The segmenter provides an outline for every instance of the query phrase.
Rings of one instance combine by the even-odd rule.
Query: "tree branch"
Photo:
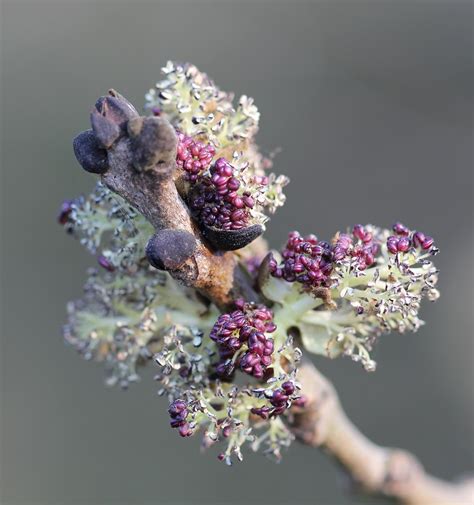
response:
[[[407,505],[457,505],[474,503],[474,478],[457,483],[448,483],[428,475],[414,456],[405,451],[377,446],[359,431],[345,414],[333,385],[316,369],[310,361],[305,360],[298,371],[298,377],[307,400],[305,408],[295,413],[290,428],[301,442],[312,447],[320,447],[335,458],[348,472],[357,484],[366,492],[392,497]]]
[[[92,129],[81,133],[74,139],[74,151],[79,162],[85,170],[101,175],[103,183],[126,200],[149,220],[157,231],[146,249],[154,267],[166,270],[175,278],[190,287],[194,287],[221,308],[230,304],[242,292],[249,301],[258,298],[246,279],[233,253],[217,251],[211,247],[192,218],[188,208],[178,192],[175,182],[177,137],[174,128],[166,119],[158,117],[141,117],[132,105],[114,90],[110,90],[108,96],[99,98],[91,114]]]
[[[98,100],[91,114],[92,129],[79,134],[73,142],[76,157],[85,170],[101,175],[103,183],[124,198],[148,219],[156,230],[147,247],[148,258],[154,266],[166,270],[174,277],[188,286],[195,288],[222,309],[240,295],[249,301],[260,299],[250,280],[239,266],[236,253],[216,251],[206,240],[176,188],[176,132],[168,121],[159,117],[140,117],[131,104],[115,91],[110,90],[109,95]],[[301,442],[313,447],[321,447],[337,459],[364,490],[393,497],[408,505],[463,504],[474,503],[474,480],[452,484],[430,477],[413,456],[403,451],[379,447],[366,438],[349,420],[343,410],[332,384],[316,370],[310,362],[305,361],[299,371],[299,379],[308,402],[304,409],[295,410],[290,428]]]

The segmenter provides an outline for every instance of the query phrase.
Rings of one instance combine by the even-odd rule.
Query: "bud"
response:
[[[184,230],[177,230],[165,229],[157,232],[149,241],[146,247],[146,255],[151,265],[160,270],[175,270],[180,267],[183,263],[193,255],[196,248],[196,240],[192,234]]]
[[[76,158],[85,171],[92,173],[99,174],[104,174],[108,169],[107,152],[100,143],[92,130],[86,130],[75,137],[73,141],[73,147]]]
[[[108,95],[99,98],[96,103],[90,117],[93,130],[95,135],[102,146],[107,149],[125,132],[126,123],[130,120],[139,116],[138,113],[128,100],[111,88]]]

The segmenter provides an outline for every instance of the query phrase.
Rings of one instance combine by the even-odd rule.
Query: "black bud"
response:
[[[126,131],[126,123],[131,119],[138,117],[138,113],[128,100],[114,90],[111,89],[108,96],[100,97],[97,101],[94,109],[91,114],[91,125],[98,139],[105,148],[110,148],[113,143]]]
[[[261,235],[264,231],[261,225],[256,224],[239,230],[224,230],[204,225],[201,225],[203,234],[210,244],[217,250],[231,251],[243,248]]]
[[[139,116],[139,114],[131,103],[116,91],[112,89],[110,89],[107,96],[100,97],[96,102],[95,107],[98,112],[120,125],[129,120]]]
[[[118,139],[121,133],[120,126],[112,120],[105,116],[104,116],[95,110],[91,114],[90,119],[92,128],[98,140],[104,148],[110,148],[114,142]]]
[[[165,229],[157,232],[149,241],[146,247],[146,255],[151,265],[156,268],[162,270],[176,270],[188,259],[193,255],[196,248],[196,241],[194,236],[189,232],[182,230]]]
[[[127,127],[132,144],[133,160],[134,167],[139,171],[152,169],[160,165],[171,165],[174,169],[174,162],[176,158],[177,138],[175,130],[168,121],[160,117],[139,117],[129,121]]]
[[[108,170],[107,153],[103,147],[99,143],[92,130],[87,130],[74,137],[73,144],[74,153],[78,161],[87,172],[98,174],[103,174]]]

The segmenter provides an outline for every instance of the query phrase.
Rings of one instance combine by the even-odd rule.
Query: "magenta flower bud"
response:
[[[247,208],[253,208],[255,204],[255,203],[254,199],[250,196],[244,196],[243,198],[243,202]]]
[[[399,222],[396,222],[392,227],[393,231],[398,235],[408,236],[410,232],[410,231],[406,226]]]
[[[398,238],[392,236],[387,239],[387,248],[390,253],[395,254],[398,252]]]
[[[434,240],[432,237],[426,236],[421,245],[421,246],[423,250],[427,250],[430,249],[434,242]]]
[[[346,250],[341,247],[336,247],[333,252],[335,261],[339,261],[346,257]]]
[[[264,374],[263,367],[258,363],[253,367],[252,374],[255,378],[260,379],[262,378]]]
[[[279,389],[274,392],[273,396],[270,401],[271,404],[277,407],[282,404],[287,402],[288,401],[288,397],[284,392],[284,391]]]
[[[426,237],[425,236],[422,232],[415,232],[413,236],[413,243],[415,247],[421,247],[421,246],[425,240]]]
[[[398,239],[397,248],[398,251],[403,252],[407,252],[410,247],[410,241],[407,237],[403,236],[402,237]]]
[[[274,349],[274,344],[273,340],[269,339],[264,342],[264,355],[269,356],[273,353]]]
[[[268,355],[263,355],[260,362],[263,367],[269,367],[272,363],[272,357]]]
[[[370,251],[364,253],[364,259],[365,263],[367,266],[371,266],[374,263],[375,259],[372,253],[372,252],[368,252]]]
[[[111,272],[115,271],[115,267],[113,265],[105,256],[101,255],[100,255],[97,260],[100,266],[104,268],[106,270],[110,272]]]
[[[356,224],[353,228],[353,234],[359,239],[363,241],[365,237],[365,232],[364,227],[360,224]]]
[[[192,432],[188,423],[186,423],[184,424],[178,428],[179,435],[182,437],[188,437],[192,435]]]
[[[270,333],[274,332],[277,328],[276,324],[272,322],[270,322],[266,324],[265,329],[266,332]]]
[[[232,178],[228,180],[228,187],[231,191],[235,191],[240,188],[240,184],[239,180],[233,177]]]
[[[57,219],[58,219],[59,224],[64,225],[68,222],[71,213],[73,209],[73,206],[74,200],[65,200],[61,205],[59,214]]]
[[[185,411],[187,407],[186,403],[182,400],[175,400],[169,407],[168,411],[170,415],[174,417],[180,414]]]
[[[244,205],[244,200],[240,197],[236,197],[232,202],[234,206],[238,209],[240,209],[244,208],[245,204]]]
[[[293,383],[289,381],[287,381],[282,384],[282,387],[286,394],[290,396],[294,393],[295,389],[295,387]]]

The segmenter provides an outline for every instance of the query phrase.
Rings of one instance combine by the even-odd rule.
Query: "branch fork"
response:
[[[108,188],[121,196],[146,217],[156,230],[147,247],[150,260],[155,267],[166,270],[175,278],[190,287],[194,287],[220,307],[227,307],[236,297],[238,291],[244,292],[248,300],[255,300],[257,296],[245,278],[233,253],[216,250],[206,240],[177,189],[175,182],[176,170],[177,135],[172,125],[165,118],[140,116],[134,107],[122,96],[114,90],[109,90],[108,95],[99,99],[91,113],[91,129],[81,133],[74,140],[74,151],[79,162],[85,170],[100,175],[103,182]]]

